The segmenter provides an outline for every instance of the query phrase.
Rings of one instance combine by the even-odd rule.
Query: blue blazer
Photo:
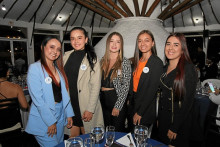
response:
[[[39,61],[34,63],[29,66],[27,78],[28,88],[32,101],[30,112],[27,125],[25,131],[31,134],[43,136],[47,133],[48,127],[58,121],[55,117],[55,104],[52,86],[52,82],[46,82],[45,79],[49,76],[45,69],[41,66],[41,62]],[[61,89],[63,106],[63,110],[64,118],[63,117],[64,127],[67,123],[67,117],[71,117],[74,116],[73,108],[72,107],[70,102],[70,98],[65,86],[65,81],[62,75],[59,73],[61,85]]]

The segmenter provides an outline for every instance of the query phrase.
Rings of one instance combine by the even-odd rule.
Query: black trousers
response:
[[[105,126],[110,126],[110,125],[115,127],[115,131],[120,132],[125,132],[125,122],[127,111],[126,101],[123,106],[123,107],[119,113],[119,116],[112,116],[112,111],[116,102],[118,98],[115,90],[111,90],[109,91],[103,91],[102,90],[100,99],[101,103],[103,112],[104,122]]]

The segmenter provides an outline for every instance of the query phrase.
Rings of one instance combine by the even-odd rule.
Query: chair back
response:
[[[0,99],[0,114],[1,118],[0,125],[0,133],[3,133],[3,130],[10,128],[14,126],[19,123],[20,123],[20,128],[22,124],[21,119],[20,109],[19,105],[18,98],[8,98],[6,99]]]
[[[1,116],[0,125],[0,145],[1,143],[3,147],[6,146],[23,146],[24,138],[23,139],[22,124],[20,110],[18,99],[19,98],[9,98],[5,99],[0,99],[0,118]]]

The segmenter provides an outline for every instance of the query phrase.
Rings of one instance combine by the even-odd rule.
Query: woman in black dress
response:
[[[106,44],[106,51],[104,57],[102,58],[101,65],[102,72],[101,93],[101,98],[100,98],[103,110],[104,122],[105,126],[109,126],[110,125],[115,126],[115,131],[124,132],[125,130],[125,122],[127,109],[126,104],[126,100],[129,90],[131,75],[131,68],[130,61],[124,57],[123,56],[123,39],[121,35],[117,32],[112,32],[108,37]]]
[[[183,34],[178,33],[174,34],[171,34],[168,38],[165,45],[165,52],[167,64],[164,69],[164,73],[161,76],[160,80],[161,96],[159,102],[158,125],[158,133],[160,141],[170,146],[184,147],[188,147],[190,126],[191,122],[191,114],[196,88],[197,79],[195,67],[191,62],[188,51],[185,38]]]

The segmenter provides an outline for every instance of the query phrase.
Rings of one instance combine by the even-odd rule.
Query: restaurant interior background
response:
[[[82,26],[87,30],[94,46],[114,27],[118,19],[133,17],[148,17],[151,19],[161,19],[161,26],[168,32],[181,32],[186,35],[188,46],[191,56],[194,56],[197,50],[197,46],[201,46],[206,53],[207,57],[214,56],[219,60],[220,52],[220,13],[219,9],[220,5],[220,0],[132,0],[127,1],[121,0],[91,0],[93,1],[72,0],[0,0],[0,4],[1,8],[0,13],[0,58],[9,61],[13,66],[16,59],[21,56],[26,62],[26,67],[39,59],[40,51],[40,44],[43,38],[47,35],[56,35],[63,43],[63,50],[64,52],[71,49],[68,31],[75,26]],[[137,36],[133,36],[133,40],[135,40]]]

